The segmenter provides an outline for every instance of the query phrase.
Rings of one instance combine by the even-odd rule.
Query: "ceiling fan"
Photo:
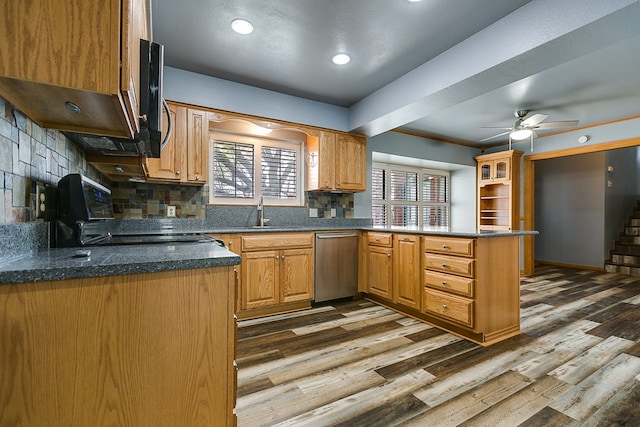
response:
[[[550,129],[576,126],[580,122],[576,120],[565,121],[543,122],[548,116],[547,114],[536,113],[527,118],[524,118],[529,114],[530,110],[516,110],[514,114],[516,118],[514,125],[510,127],[482,127],[493,129],[503,129],[505,131],[484,139],[480,140],[481,143],[504,135],[509,135],[509,149],[511,149],[512,140],[524,140],[529,138],[531,141],[531,151],[533,151],[533,138],[538,135],[534,132],[537,130]]]

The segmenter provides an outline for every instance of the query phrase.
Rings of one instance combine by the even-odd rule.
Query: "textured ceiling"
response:
[[[477,141],[497,133],[482,126],[511,126],[515,109],[526,109],[549,114],[548,121],[578,119],[581,126],[640,115],[640,2],[629,0],[530,0],[425,0],[413,3],[406,0],[191,0],[187,2],[152,0],[153,40],[165,45],[165,65],[339,106],[349,107],[351,128],[371,136],[393,129],[479,146],[505,142],[505,137],[482,144]],[[230,21],[239,16],[251,21],[256,29],[251,36],[241,36],[230,31]],[[337,52],[349,52],[353,61],[339,68],[329,60]]]

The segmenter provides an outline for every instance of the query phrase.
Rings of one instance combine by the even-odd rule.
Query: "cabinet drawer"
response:
[[[392,233],[384,233],[368,232],[367,235],[367,240],[369,245],[374,245],[381,246],[392,247]]]
[[[425,286],[470,297],[473,297],[474,293],[474,279],[451,275],[438,273],[430,270],[425,270],[424,275],[425,281],[424,279]]]
[[[241,237],[242,241],[242,251],[244,252],[248,251],[280,249],[312,247],[314,239],[314,233],[262,233],[260,234],[256,234],[244,235]]]
[[[426,313],[430,313],[464,325],[473,328],[474,324],[474,305],[473,300],[433,290],[426,288],[424,295],[424,308]]]
[[[475,264],[475,260],[470,258],[453,257],[444,255],[439,255],[428,253],[425,254],[426,260],[425,267],[429,270],[436,270],[442,272],[466,276],[471,278],[474,277]]]
[[[428,236],[424,238],[424,250],[427,252],[435,252],[439,253],[465,256],[470,257],[474,257],[474,239]]]

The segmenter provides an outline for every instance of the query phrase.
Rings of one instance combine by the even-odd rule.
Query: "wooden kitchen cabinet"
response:
[[[112,0],[98,1],[70,0],[44,0],[36,2],[10,1],[4,3],[4,13],[0,19],[0,94],[42,127],[75,132],[91,133],[131,139],[139,129],[138,121],[140,97],[140,38],[149,40],[150,28],[148,2],[144,0]],[[79,113],[67,108],[68,102],[80,107]]]
[[[422,294],[421,277],[422,276],[421,265],[420,236],[404,234],[394,234],[393,277],[393,302],[418,310],[421,309]]]
[[[366,137],[358,135],[338,133],[337,137],[336,154],[336,189],[346,191],[366,191]]]
[[[366,191],[366,137],[358,135],[327,131],[319,131],[319,136],[308,136],[307,141],[307,191],[329,191],[336,190],[350,192]]]
[[[478,188],[477,195],[478,199],[477,226],[478,230],[518,230],[520,221],[519,187],[520,169],[520,159],[523,153],[515,150],[477,156],[477,178]]]
[[[510,236],[491,238],[468,238],[441,236],[423,236],[424,255],[423,296],[423,312],[428,320],[440,327],[482,345],[488,345],[520,333],[519,262],[519,240],[517,236]]]
[[[178,103],[167,102],[172,120],[172,132],[165,146],[162,150],[160,158],[145,158],[147,181],[152,182],[177,182],[185,184],[202,185],[207,182],[208,174],[208,150],[209,132],[208,111],[187,107]],[[163,136],[167,131],[167,120],[163,120]]]
[[[235,426],[236,369],[234,365],[237,326],[234,316],[233,266],[64,280],[0,286],[0,323],[5,329],[0,338],[0,425],[71,427],[124,425],[131,426],[178,426],[186,423],[214,426]]]
[[[240,318],[256,317],[267,314],[311,307],[310,303],[313,298],[314,268],[313,233],[257,233],[241,235],[242,257]]]
[[[379,296],[388,300],[393,300],[393,236],[391,233],[369,232],[366,234],[367,242],[367,291],[372,294]]]

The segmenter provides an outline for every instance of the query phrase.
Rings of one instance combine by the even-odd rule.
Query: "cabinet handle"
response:
[[[447,310],[448,306],[445,304],[443,304],[442,307],[443,310]]]

